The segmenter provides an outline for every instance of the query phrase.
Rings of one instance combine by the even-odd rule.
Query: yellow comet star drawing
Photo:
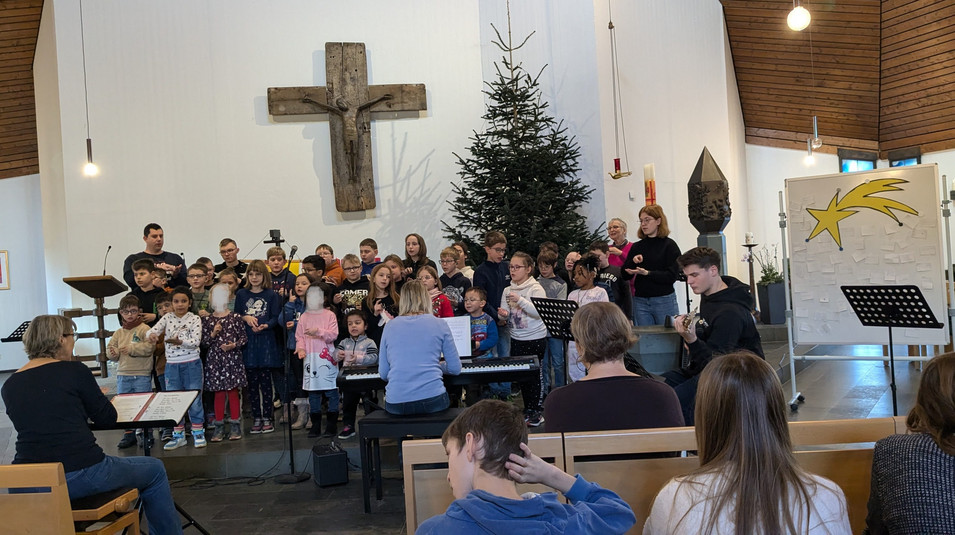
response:
[[[828,206],[825,210],[810,208],[806,210],[818,221],[806,241],[810,241],[824,231],[828,232],[842,251],[841,237],[839,224],[841,220],[857,213],[859,208],[868,208],[883,213],[902,225],[897,216],[892,210],[896,210],[915,215],[919,215],[916,210],[905,204],[895,200],[874,196],[879,193],[903,190],[895,185],[909,182],[901,179],[878,179],[861,184],[851,190],[840,200],[838,190],[830,201]]]

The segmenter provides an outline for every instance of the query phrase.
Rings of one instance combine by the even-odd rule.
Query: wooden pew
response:
[[[657,492],[670,478],[687,473],[698,467],[698,457],[615,460],[600,460],[598,456],[660,452],[696,449],[693,428],[664,428],[642,430],[607,432],[571,433],[565,435],[565,465],[569,473],[579,473],[587,479],[616,492],[633,507],[638,521],[631,533],[640,533]],[[869,492],[873,446],[875,441],[896,432],[897,420],[889,418],[799,422],[790,422],[790,429],[797,460],[806,470],[832,480],[841,487],[846,496],[853,532],[860,532],[864,526]]]
[[[621,431],[577,433],[559,434],[530,435],[531,447],[539,456],[555,458],[555,464],[571,474],[579,473],[587,479],[616,492],[634,509],[638,521],[631,533],[640,533],[656,494],[670,478],[688,473],[699,466],[697,457],[674,457],[647,459],[613,459],[622,455],[697,449],[693,427]],[[809,471],[823,476],[839,484],[846,496],[853,533],[861,531],[864,525],[870,484],[873,443],[888,435],[906,432],[904,416],[893,418],[791,422],[790,430],[798,462]],[[407,531],[412,534],[422,520],[443,512],[453,499],[446,480],[447,468],[414,469],[418,466],[447,462],[440,440],[405,441],[403,448]],[[547,489],[531,489],[540,492]]]
[[[440,439],[412,440],[403,442],[402,450],[407,533],[414,533],[420,523],[426,519],[444,512],[454,499],[448,481],[447,456]],[[564,470],[563,447],[561,433],[535,434],[529,436],[529,446],[534,453],[546,460],[552,458],[557,466]],[[542,485],[518,485],[519,493],[532,492],[544,493],[552,490]],[[415,467],[443,463],[443,467]]]

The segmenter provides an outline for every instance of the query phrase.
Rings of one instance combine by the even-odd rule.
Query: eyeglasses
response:
[[[343,270],[346,271],[353,271],[361,269],[360,266],[353,266],[351,267],[344,267]]]
[[[510,264],[509,267],[511,270],[520,269],[527,269],[530,267],[521,265]]]
[[[502,254],[506,253],[506,248],[500,247],[494,247],[496,248],[491,248],[491,250],[500,254]]]
[[[141,313],[141,310],[137,308],[138,309],[133,309],[129,308],[131,309],[123,309],[119,311],[122,314],[128,315],[137,314]]]
[[[657,220],[655,219],[657,218],[642,218],[640,219],[641,223],[650,223]]]
[[[71,337],[75,340],[78,339],[78,333],[74,332],[70,333],[65,333],[63,334],[63,338],[67,338]]]
[[[200,274],[191,274],[187,275],[187,278],[192,279],[199,279],[204,278],[208,275]]]
[[[617,225],[613,225],[611,226],[607,226],[608,230],[612,230],[621,229],[624,227]]]

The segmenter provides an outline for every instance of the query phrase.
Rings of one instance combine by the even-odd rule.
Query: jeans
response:
[[[201,360],[197,359],[183,363],[167,363],[165,372],[166,386],[167,391],[199,390],[200,394],[194,399],[188,410],[189,419],[193,427],[204,427],[204,416],[201,392],[203,388],[203,373]],[[185,422],[181,421],[178,427],[182,427]]]
[[[633,298],[633,316],[634,324],[638,326],[664,325],[666,316],[675,316],[679,314],[679,309],[675,292],[665,296],[653,297],[648,298],[635,296]]]
[[[323,397],[328,399],[328,412],[333,413],[338,413],[339,409],[339,392],[337,388],[336,389],[317,391],[308,391],[309,409],[311,414],[322,414],[322,403]]]
[[[541,365],[543,376],[543,383],[542,388],[545,393],[550,392],[554,388],[566,385],[566,370],[564,348],[564,342],[562,339],[547,337],[547,351]],[[550,374],[552,370],[554,375],[553,384],[551,384]]]
[[[102,462],[89,467],[67,473],[66,478],[70,499],[75,499],[120,488],[134,487],[139,490],[142,501],[142,508],[148,522],[150,535],[182,534],[182,530],[179,517],[174,504],[164,465],[159,459],[139,456],[123,457],[106,456]]]
[[[494,357],[499,358],[507,357],[511,355],[510,349],[511,343],[510,333],[507,327],[498,326],[499,337],[497,346],[493,349]],[[508,381],[504,383],[489,383],[488,386],[493,396],[506,400],[511,393],[511,385]]]
[[[680,370],[671,370],[662,374],[667,384],[674,388],[680,402],[682,411],[684,416],[684,425],[689,426],[694,426],[694,418],[695,402],[698,383],[700,375],[698,374],[691,376]]]
[[[152,391],[151,378],[150,376],[117,375],[117,394],[140,393],[147,393]]]
[[[397,403],[391,403],[386,401],[385,408],[388,413],[398,415],[405,415],[428,414],[439,412],[448,408],[450,404],[449,395],[445,392],[433,397],[409,402]]]

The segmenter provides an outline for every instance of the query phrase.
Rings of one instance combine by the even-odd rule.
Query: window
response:
[[[878,154],[874,152],[856,150],[839,148],[837,151],[840,161],[840,172],[850,172],[872,170],[876,168],[876,162],[878,158]]]
[[[912,147],[910,148],[894,150],[888,152],[888,156],[890,167],[897,167],[902,166],[917,165],[921,163],[920,147]]]

